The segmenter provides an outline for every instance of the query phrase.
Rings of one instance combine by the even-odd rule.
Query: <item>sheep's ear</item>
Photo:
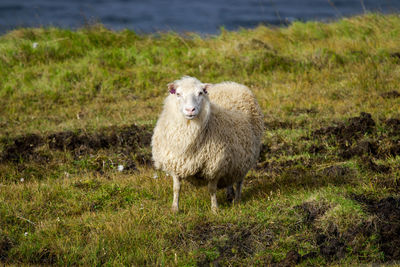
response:
[[[209,92],[207,91],[209,87],[211,87],[212,84],[210,84],[206,83],[208,84],[203,84],[203,92],[206,94]]]
[[[176,92],[175,84],[174,83],[170,83],[169,82],[168,87],[170,94],[175,94]]]

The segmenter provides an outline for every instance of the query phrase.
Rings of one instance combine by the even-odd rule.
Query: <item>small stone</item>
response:
[[[124,170],[124,166],[122,165],[118,165],[118,168],[117,168],[119,172],[122,172]]]
[[[38,45],[37,41],[36,43],[35,41],[32,45],[33,48],[36,49]]]
[[[24,182],[24,178],[20,178],[20,182]]]

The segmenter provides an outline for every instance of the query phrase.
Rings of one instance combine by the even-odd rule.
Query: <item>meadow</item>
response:
[[[129,30],[111,31],[100,25],[90,25],[77,30],[53,28],[21,28],[0,36],[0,263],[7,265],[166,266],[238,266],[259,265],[288,266],[357,265],[369,263],[393,264],[400,258],[400,15],[366,14],[329,23],[313,22],[295,22],[286,28],[260,27],[230,32],[223,29],[218,36],[201,36],[193,33],[179,34],[173,32],[139,35]],[[167,83],[188,74],[210,84],[230,80],[248,85],[255,94],[265,116],[265,132],[259,163],[246,177],[241,205],[233,206],[225,201],[225,191],[218,192],[219,213],[211,213],[209,195],[206,188],[183,184],[179,214],[171,214],[172,179],[152,167],[150,141],[153,129],[167,93]]]

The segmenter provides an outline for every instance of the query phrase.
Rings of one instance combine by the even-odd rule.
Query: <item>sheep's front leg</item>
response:
[[[173,199],[172,208],[172,212],[177,213],[179,210],[179,196],[181,184],[181,180],[178,176],[174,175],[173,176]]]
[[[210,181],[208,184],[208,188],[211,198],[211,209],[213,213],[217,213],[218,209],[216,194],[217,190],[217,182],[215,181]]]
[[[238,182],[236,182],[236,186],[235,195],[234,204],[239,204],[241,197],[241,192],[242,188],[243,180],[242,180]]]

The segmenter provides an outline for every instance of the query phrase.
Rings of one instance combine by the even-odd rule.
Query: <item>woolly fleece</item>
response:
[[[179,110],[176,95],[170,94],[165,100],[163,110],[156,125],[152,139],[152,154],[156,168],[189,181],[196,185],[205,185],[210,181],[217,181],[218,188],[223,188],[242,180],[249,170],[257,161],[260,150],[261,138],[263,131],[263,116],[260,108],[252,92],[245,86],[231,81],[207,86],[208,98],[206,94],[202,109],[198,117],[192,120],[187,120]],[[190,87],[190,82],[195,83],[197,79],[189,77],[184,77],[174,83],[185,84]]]

